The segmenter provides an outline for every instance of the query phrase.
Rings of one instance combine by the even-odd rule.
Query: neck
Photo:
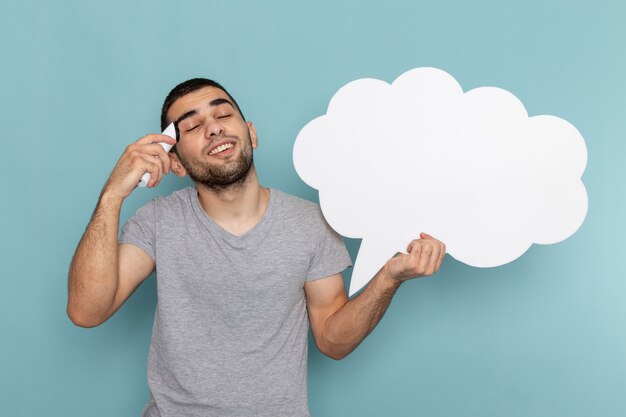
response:
[[[252,166],[247,177],[242,183],[234,184],[232,186],[218,189],[213,189],[201,184],[195,183],[200,203],[207,215],[223,228],[234,235],[242,235],[254,227],[263,217],[269,201],[269,189],[262,187],[259,183],[255,168]]]

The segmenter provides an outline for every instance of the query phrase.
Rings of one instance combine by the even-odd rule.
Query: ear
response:
[[[180,177],[183,177],[187,175],[186,169],[183,166],[178,156],[175,152],[170,152],[169,154],[171,162],[171,163],[170,167],[172,172],[176,175]]]
[[[258,146],[258,140],[255,127],[253,123],[251,121],[247,121],[249,122],[246,122],[248,126],[250,138],[251,140],[253,149],[256,149]]]

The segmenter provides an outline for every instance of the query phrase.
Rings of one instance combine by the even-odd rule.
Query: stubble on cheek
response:
[[[251,142],[249,135],[247,136],[247,146],[242,147],[238,155],[233,155],[223,158],[225,164],[219,163],[212,163],[209,161],[208,150],[211,144],[204,147],[201,152],[203,160],[191,160],[179,154],[179,158],[191,179],[195,182],[200,183],[214,190],[222,190],[238,184],[242,184],[248,176],[253,163],[253,156]],[[238,139],[236,143],[242,143]]]

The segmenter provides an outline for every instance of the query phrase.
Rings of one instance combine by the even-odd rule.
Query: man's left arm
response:
[[[421,239],[413,240],[408,246],[406,254],[399,254],[389,260],[360,294],[349,301],[340,273],[326,278],[305,283],[305,291],[310,322],[315,341],[321,352],[334,359],[342,359],[352,352],[374,328],[383,316],[396,291],[403,281],[414,278],[431,275],[438,271],[445,256],[445,244],[422,232]]]

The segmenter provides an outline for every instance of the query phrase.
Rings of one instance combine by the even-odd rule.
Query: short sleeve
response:
[[[322,217],[321,222],[322,231],[319,245],[317,250],[311,261],[309,272],[305,281],[311,281],[327,277],[341,272],[347,268],[353,266],[342,238],[339,234],[332,229]]]
[[[153,200],[148,203],[137,210],[135,214],[123,225],[121,235],[117,243],[128,243],[143,249],[156,263],[156,202]]]

